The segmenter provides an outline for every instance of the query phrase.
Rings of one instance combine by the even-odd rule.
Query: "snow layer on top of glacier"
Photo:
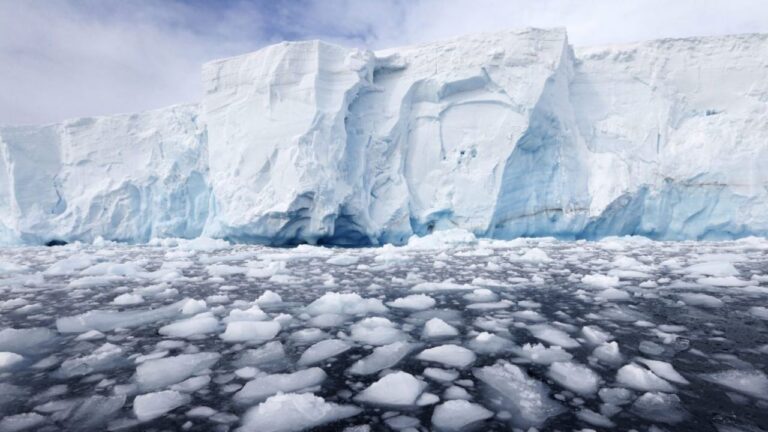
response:
[[[0,243],[41,244],[51,240],[146,242],[153,238],[209,236],[237,241],[276,244],[317,243],[353,246],[406,242],[411,235],[459,227],[481,237],[551,236],[594,239],[610,235],[641,235],[661,239],[719,239],[768,234],[768,175],[763,168],[768,162],[768,72],[764,66],[768,44],[766,34],[659,40],[627,45],[571,49],[564,29],[526,29],[473,35],[421,45],[371,52],[317,41],[283,42],[246,55],[214,61],[203,66],[204,97],[199,105],[182,105],[136,114],[77,119],[47,126],[0,126]]]

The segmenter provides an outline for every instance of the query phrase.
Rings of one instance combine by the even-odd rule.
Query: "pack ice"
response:
[[[0,127],[0,240],[5,243],[43,243],[54,239],[92,241],[97,238],[141,243],[156,237],[196,237],[202,235],[239,241],[276,244],[315,243],[353,245],[404,242],[410,235],[456,227],[487,237],[550,236],[581,239],[634,233],[660,239],[716,239],[768,234],[768,145],[768,71],[765,67],[768,35],[747,35],[653,41],[620,46],[572,48],[563,29],[530,29],[469,36],[418,46],[372,52],[315,41],[280,43],[252,53],[203,65],[204,97],[200,104],[173,107],[137,114],[78,119],[42,126]]]

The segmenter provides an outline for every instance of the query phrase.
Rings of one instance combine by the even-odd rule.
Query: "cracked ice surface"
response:
[[[597,242],[563,242],[550,239],[477,240],[470,234],[438,233],[402,247],[339,249],[303,246],[281,249],[203,240],[163,240],[140,246],[110,244],[0,249],[0,407],[0,431],[117,430],[380,430],[468,430],[479,426],[488,430],[676,430],[759,430],[768,428],[768,321],[763,311],[768,300],[768,240],[754,238],[725,242],[655,242],[641,238],[610,238]]]

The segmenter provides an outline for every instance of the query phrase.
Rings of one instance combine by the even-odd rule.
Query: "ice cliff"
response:
[[[203,66],[205,93],[200,105],[179,106],[133,115],[80,119],[47,126],[0,127],[0,240],[5,243],[42,243],[52,239],[89,241],[99,236],[115,240],[141,242],[157,237],[213,236],[238,241],[280,244],[310,243],[354,245],[404,242],[410,235],[457,227],[485,236],[504,238],[552,235],[565,238],[595,238],[607,235],[639,234],[661,239],[709,239],[768,234],[768,34],[664,40],[609,47],[572,49],[563,30],[527,30],[475,35],[419,46],[371,52],[316,41],[280,43],[246,55],[212,62]]]

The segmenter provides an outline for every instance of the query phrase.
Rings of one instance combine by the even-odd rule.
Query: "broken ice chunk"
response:
[[[354,406],[329,403],[322,398],[309,393],[303,394],[288,393],[272,396],[257,406],[248,410],[243,419],[243,425],[237,431],[242,432],[283,432],[298,431],[308,429],[359,414],[361,409]]]
[[[349,369],[349,373],[357,375],[369,375],[394,366],[398,363],[416,347],[416,345],[405,342],[398,341],[393,343],[375,348],[371,354],[355,362]]]
[[[172,390],[165,390],[165,391],[143,394],[136,397],[133,402],[133,412],[140,421],[147,421],[161,416],[181,406],[188,404],[191,400],[191,396]]]
[[[637,361],[644,364],[650,368],[653,373],[666,380],[680,384],[689,384],[689,381],[679,374],[670,363],[656,360],[651,360],[642,358],[638,358]]]
[[[147,361],[136,367],[136,381],[142,390],[153,390],[166,387],[184,380],[197,373],[209,368],[219,361],[221,354],[210,352],[203,352],[194,354],[186,354]]]
[[[0,373],[11,369],[22,362],[24,359],[24,357],[18,354],[11,352],[0,352]]]
[[[240,403],[252,404],[256,402],[260,402],[277,393],[302,393],[320,385],[326,378],[326,373],[320,368],[315,367],[288,374],[274,374],[257,377],[245,384],[243,388],[234,395],[234,400]]]
[[[578,342],[563,331],[546,324],[536,324],[528,327],[528,329],[535,338],[553,345],[557,345],[567,349],[575,348],[581,345]]]
[[[447,344],[427,349],[418,354],[416,358],[420,360],[440,363],[453,367],[464,368],[473,363],[476,359],[476,355],[472,351],[460,346],[452,344]]]
[[[488,399],[501,410],[509,411],[511,424],[515,427],[526,429],[544,424],[548,418],[555,416],[565,411],[563,407],[551,398],[549,389],[544,383],[529,377],[521,368],[502,360],[492,366],[488,366],[474,370],[474,375],[484,383],[488,391]]]
[[[417,379],[412,375],[402,371],[398,371],[387,375],[377,381],[355,396],[356,401],[379,405],[398,407],[405,407],[415,405],[418,398],[426,386],[425,383]]]
[[[668,392],[674,392],[675,388],[665,380],[657,376],[650,370],[645,369],[636,364],[632,363],[619,368],[616,377],[616,381],[621,384],[636,390],[651,392],[655,391]]]
[[[548,374],[549,377],[562,386],[572,391],[581,395],[591,395],[597,392],[598,386],[600,379],[596,373],[586,366],[573,362],[556,362],[551,364]]]
[[[63,378],[68,378],[90,374],[90,373],[112,369],[126,363],[123,354],[123,350],[118,346],[108,343],[106,343],[86,356],[65,360],[57,371],[56,375]]]
[[[379,299],[364,299],[360,295],[353,293],[344,293],[328,292],[318,299],[314,301],[306,307],[306,312],[312,315],[330,314],[364,315],[376,313],[386,313],[388,310]]]
[[[57,319],[56,324],[58,331],[62,333],[82,333],[91,330],[98,330],[103,332],[113,330],[117,328],[131,328],[158,321],[173,318],[180,314],[182,309],[187,304],[187,299],[185,299],[170,305],[148,310],[133,310],[120,312],[107,310],[94,310],[76,316],[64,317]]]
[[[382,317],[370,317],[362,320],[351,326],[351,338],[356,341],[364,344],[375,345],[385,345],[406,339],[406,335],[398,329],[394,323],[387,319]]]
[[[425,323],[422,335],[423,339],[431,339],[438,338],[457,336],[459,333],[457,329],[439,318],[432,318]]]
[[[741,370],[736,369],[700,375],[702,378],[708,381],[749,396],[764,400],[768,400],[768,376],[759,370]]]
[[[436,407],[433,413],[432,419],[432,423],[438,430],[448,432],[461,431],[471,427],[484,420],[490,418],[494,415],[493,412],[480,405],[463,400],[450,400]]]
[[[678,423],[682,421],[687,417],[687,413],[683,408],[680,400],[677,395],[657,392],[646,392],[634,402],[631,409],[637,415],[651,421],[672,424]]]
[[[388,306],[396,308],[412,310],[423,310],[428,309],[434,306],[436,302],[433,298],[423,294],[416,294],[403,297],[387,303]]]
[[[539,343],[534,345],[528,344],[523,345],[516,353],[534,363],[546,365],[556,362],[568,361],[573,357],[572,355],[558,346],[553,346],[548,348]]]
[[[345,352],[352,347],[349,343],[338,339],[329,339],[318,342],[307,348],[301,356],[298,362],[299,365],[309,365],[317,363]]]
[[[176,321],[160,328],[158,332],[162,335],[177,338],[183,338],[215,332],[218,329],[219,321],[209,312],[198,314],[190,318]]]
[[[263,342],[274,338],[281,331],[281,325],[275,321],[236,321],[228,323],[225,332],[220,336],[222,340],[229,342]]]

